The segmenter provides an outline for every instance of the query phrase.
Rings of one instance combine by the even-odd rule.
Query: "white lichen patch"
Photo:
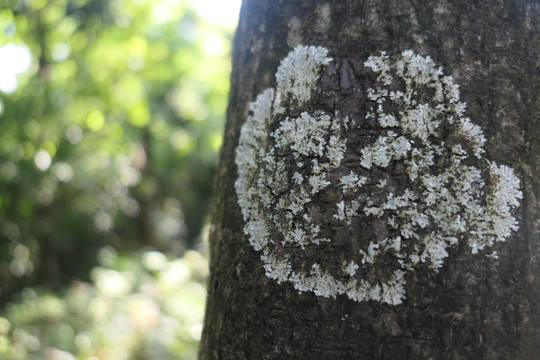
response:
[[[325,48],[298,46],[281,62],[276,74],[277,88],[264,90],[250,106],[251,114],[242,128],[236,159],[238,178],[235,184],[239,204],[246,224],[244,230],[252,247],[260,252],[266,275],[280,283],[289,282],[299,291],[309,291],[324,297],[346,296],[355,301],[373,300],[395,305],[406,299],[406,272],[427,269],[437,272],[451,256],[452,249],[465,242],[473,255],[506,240],[518,229],[518,222],[513,214],[522,196],[519,181],[512,168],[483,159],[485,138],[481,127],[465,116],[466,104],[460,100],[459,85],[430,59],[407,51],[393,58],[384,53],[369,57],[365,63],[365,70],[377,78],[366,94],[371,104],[364,121],[375,123],[380,133],[359,148],[348,146],[351,133],[364,131],[355,120],[312,107],[321,69],[331,61]],[[497,251],[484,254],[491,259],[497,259]]]
[[[327,56],[327,49],[320,47],[315,47],[297,46],[281,63],[276,73],[277,89],[278,98],[288,100],[291,102],[296,102],[296,105],[300,107],[305,105],[311,99],[312,93],[318,79],[318,73],[321,65],[327,65],[332,59]],[[284,110],[280,105],[280,101],[274,102],[275,112],[280,112]]]

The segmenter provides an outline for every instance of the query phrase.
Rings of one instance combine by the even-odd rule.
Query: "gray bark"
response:
[[[232,81],[225,137],[215,183],[216,195],[210,239],[211,267],[206,314],[199,359],[537,359],[540,352],[540,205],[540,129],[537,124],[540,118],[540,2],[531,0],[493,1],[419,1],[357,1],[353,0],[307,1],[244,0],[234,44]],[[390,54],[398,54],[407,49],[432,58],[460,85],[461,97],[467,104],[467,115],[484,130],[486,158],[512,167],[520,179],[523,198],[516,214],[520,226],[506,242],[494,245],[500,257],[495,262],[483,255],[473,255],[467,246],[457,246],[438,273],[423,271],[407,273],[407,298],[397,306],[374,301],[356,302],[341,294],[334,299],[318,296],[311,292],[298,292],[288,281],[280,284],[266,276],[260,254],[252,248],[243,230],[244,224],[234,185],[238,175],[234,159],[241,128],[248,116],[250,103],[264,90],[275,85],[275,73],[280,61],[298,44],[325,46],[334,60],[321,74],[320,93],[314,101],[317,106],[340,106],[342,114],[366,114],[362,62],[383,50]]]

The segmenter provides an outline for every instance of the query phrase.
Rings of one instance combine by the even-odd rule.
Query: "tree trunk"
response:
[[[536,1],[381,1],[299,1],[244,0],[234,45],[232,82],[227,122],[216,182],[216,196],[210,240],[211,254],[207,309],[199,357],[204,359],[536,359],[540,350],[540,182],[539,76],[540,42],[540,4]]]

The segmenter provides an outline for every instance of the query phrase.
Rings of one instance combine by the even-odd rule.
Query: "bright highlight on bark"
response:
[[[393,58],[382,52],[379,56],[370,56],[364,64],[364,71],[374,73],[377,79],[367,93],[370,108],[365,118],[376,122],[381,135],[359,150],[348,143],[350,133],[362,131],[357,121],[309,106],[317,89],[320,70],[331,61],[325,47],[297,46],[281,63],[276,74],[277,88],[264,90],[250,106],[251,113],[243,127],[236,155],[238,178],[235,184],[239,204],[246,224],[244,229],[254,250],[260,251],[266,275],[279,283],[290,282],[298,291],[310,291],[319,296],[332,297],[343,294],[356,301],[373,300],[396,305],[405,299],[407,271],[438,271],[449,257],[449,252],[461,242],[466,242],[473,255],[507,239],[519,225],[513,213],[522,197],[518,180],[512,168],[483,159],[485,138],[481,128],[465,116],[466,106],[459,98],[459,85],[429,58],[406,51]],[[378,223],[384,236],[366,240],[357,230]],[[405,176],[396,176],[394,169],[398,167],[405,170]],[[346,156],[357,160],[344,162]],[[497,258],[495,251],[488,257]]]

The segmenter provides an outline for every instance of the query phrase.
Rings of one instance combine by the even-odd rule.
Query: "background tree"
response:
[[[211,234],[211,273],[205,324],[200,350],[200,359],[355,359],[434,358],[533,359],[537,355],[540,324],[538,240],[539,190],[538,132],[534,121],[540,116],[538,92],[540,7],[535,1],[469,2],[334,1],[277,3],[270,1],[244,1],[235,40],[232,81],[225,138],[215,186],[217,192]]]

